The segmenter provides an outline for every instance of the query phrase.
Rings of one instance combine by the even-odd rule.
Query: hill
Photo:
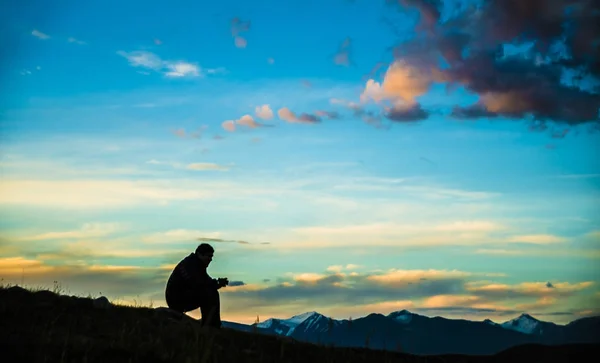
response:
[[[105,300],[62,295],[47,291],[32,291],[17,287],[2,287],[0,291],[0,351],[4,362],[145,362],[241,362],[328,362],[379,362],[383,363],[402,362],[483,362],[518,361],[529,362],[535,360],[547,362],[586,361],[586,356],[599,354],[599,346],[582,344],[558,346],[526,345],[510,349],[493,356],[442,355],[425,357],[403,353],[362,348],[331,347],[303,342],[287,337],[277,336],[226,328],[220,330],[202,329],[196,321],[186,316],[176,316],[163,309],[112,305]]]

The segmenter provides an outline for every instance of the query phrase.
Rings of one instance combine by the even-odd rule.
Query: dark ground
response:
[[[195,320],[186,318],[178,319],[160,310],[142,307],[113,306],[96,306],[93,299],[55,294],[50,291],[32,291],[17,287],[1,287],[0,292],[0,362],[107,362],[111,363],[130,362],[212,362],[216,363],[273,362],[291,363],[378,362],[382,363],[403,362],[439,362],[444,363],[483,362],[585,362],[600,354],[600,345],[576,345],[554,346],[531,345],[516,347],[493,356],[469,356],[455,355],[433,356],[416,356],[395,352],[353,348],[334,348],[299,342],[284,338],[240,331],[224,328],[219,331],[201,329]]]

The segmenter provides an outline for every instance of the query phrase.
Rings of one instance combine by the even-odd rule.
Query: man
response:
[[[222,278],[214,279],[209,276],[206,270],[212,260],[214,254],[214,250],[212,246],[203,242],[196,249],[194,253],[192,253],[179,262],[172,272],[168,280],[166,288],[166,301],[169,307],[174,310],[183,313],[199,308],[202,316],[202,326],[208,326],[216,328],[221,328],[220,309],[220,301],[218,289],[227,286],[229,282],[227,278]]]

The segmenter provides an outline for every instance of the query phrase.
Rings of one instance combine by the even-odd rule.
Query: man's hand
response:
[[[229,283],[228,278],[218,278],[217,280],[219,288],[227,286]]]

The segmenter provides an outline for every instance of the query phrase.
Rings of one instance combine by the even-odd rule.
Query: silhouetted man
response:
[[[213,258],[214,250],[212,246],[203,242],[196,249],[194,253],[192,253],[179,262],[172,272],[166,287],[166,301],[170,309],[183,313],[199,308],[202,316],[202,326],[209,326],[217,328],[221,328],[220,309],[220,301],[218,289],[222,287],[227,286],[229,282],[227,278],[212,279],[207,272],[207,268]]]

